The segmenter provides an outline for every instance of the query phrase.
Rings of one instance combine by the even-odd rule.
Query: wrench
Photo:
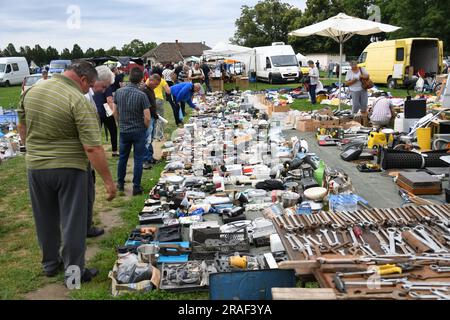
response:
[[[367,243],[363,245],[363,248],[369,252],[369,255],[375,256],[379,255],[371,248],[370,244]]]
[[[290,235],[285,235],[285,237],[289,242],[291,246],[294,251],[299,251],[300,248],[298,247],[292,238],[292,236]]]
[[[412,254],[416,252],[409,250],[408,249],[406,244],[403,240],[402,236],[400,232],[397,232],[395,237],[396,245],[402,250],[404,254]]]
[[[439,297],[444,300],[450,300],[450,295],[445,294],[441,291],[436,289],[432,289],[431,292],[433,294]]]
[[[391,254],[396,254],[396,244],[395,237],[397,230],[393,228],[388,228],[387,231],[389,235],[389,249]]]
[[[419,293],[410,291],[412,292],[409,292],[409,296],[414,299],[425,300],[441,300],[439,299],[441,298],[434,294],[430,295],[420,295]]]
[[[426,245],[430,247],[433,251],[438,253],[441,252],[447,252],[447,250],[440,247],[433,241],[429,235],[425,230],[423,226],[418,226],[414,228],[413,229],[413,230],[421,235],[426,242]]]
[[[336,244],[334,243],[333,243],[329,235],[328,230],[329,229],[321,229],[320,231],[325,238],[328,243],[330,246],[334,246]]]
[[[371,229],[371,233],[373,233],[375,235],[379,242],[381,248],[385,254],[389,254],[390,252],[389,247],[387,243],[384,239],[379,232],[380,231],[372,230]]]
[[[299,248],[299,251],[301,251],[305,257],[306,260],[309,260],[309,256],[310,257],[306,250],[305,246],[303,244],[297,236],[292,236],[291,238]]]
[[[347,229],[350,234],[350,235],[352,239],[354,247],[355,246],[359,245],[359,243],[356,237],[356,236],[353,231],[353,228],[350,227]]]
[[[450,267],[442,267],[437,265],[433,265],[430,267],[432,271],[439,273],[445,273],[450,272]]]
[[[307,238],[308,239],[314,244],[318,246],[320,246],[323,244],[319,242],[312,237],[312,235],[308,235]]]

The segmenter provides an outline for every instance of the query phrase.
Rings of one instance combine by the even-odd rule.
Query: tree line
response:
[[[280,41],[291,44],[297,52],[308,53],[339,53],[339,45],[331,39],[324,37],[316,36],[301,38],[288,36],[289,32],[327,19],[342,12],[352,16],[367,19],[379,13],[380,22],[395,25],[402,28],[394,33],[377,35],[381,40],[414,37],[431,37],[443,40],[446,53],[450,55],[450,7],[447,1],[425,0],[306,0],[306,8],[303,12],[299,9],[287,3],[277,0],[262,0],[252,7],[245,5],[241,8],[241,16],[235,21],[236,29],[235,36],[229,40],[233,43],[249,47],[265,46]],[[344,45],[345,53],[350,56],[358,56],[370,42],[370,36],[355,36]],[[370,10],[375,4],[379,9]]]
[[[50,63],[50,61],[59,59],[64,60],[71,60],[83,58],[88,58],[106,56],[123,56],[140,57],[158,45],[154,42],[145,43],[137,39],[133,39],[130,43],[123,45],[121,49],[114,47],[107,50],[89,48],[84,52],[78,44],[74,44],[72,50],[65,48],[60,52],[55,48],[51,46],[44,48],[37,44],[33,48],[29,46],[21,46],[18,51],[12,43],[8,44],[3,50],[0,47],[0,57],[24,56],[28,62],[34,61],[39,67]]]

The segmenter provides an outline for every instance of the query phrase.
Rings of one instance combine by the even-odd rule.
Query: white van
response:
[[[271,84],[276,83],[298,82],[300,75],[299,64],[295,53],[291,45],[286,45],[282,42],[277,42],[272,44],[272,46],[258,47],[254,48],[256,56],[254,59],[256,61],[256,75],[259,80],[266,81]],[[255,64],[254,62],[250,64]]]
[[[0,59],[0,85],[3,86],[17,85],[21,85],[25,77],[30,75],[29,71],[29,67],[27,61],[24,57],[4,57]]]

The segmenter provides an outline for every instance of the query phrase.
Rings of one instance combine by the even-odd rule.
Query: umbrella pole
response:
[[[339,83],[339,111],[341,111],[341,105],[342,87],[342,83],[341,78],[343,61],[343,43],[341,39],[340,44],[340,63],[338,75]]]

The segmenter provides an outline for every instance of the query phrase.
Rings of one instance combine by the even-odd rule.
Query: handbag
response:
[[[366,90],[370,89],[374,87],[374,82],[369,78],[367,79],[362,79],[360,80],[362,84],[362,88],[365,90]],[[360,70],[361,74],[363,74],[361,67]]]

